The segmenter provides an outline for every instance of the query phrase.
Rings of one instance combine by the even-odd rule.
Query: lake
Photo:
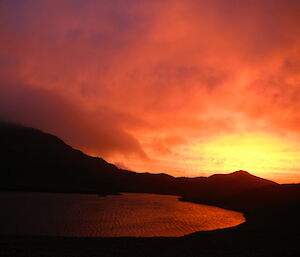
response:
[[[72,194],[30,193],[8,192],[2,192],[0,195],[0,233],[8,235],[35,235],[68,236],[116,237],[123,236],[145,237],[168,236],[181,236],[198,231],[203,231],[212,230],[230,227],[238,225],[246,221],[242,213],[227,210],[215,207],[179,201],[177,196],[150,194],[126,193],[121,195],[117,195],[102,197],[95,195]]]

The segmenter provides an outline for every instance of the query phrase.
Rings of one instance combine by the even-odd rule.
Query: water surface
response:
[[[101,197],[94,195],[69,194],[31,193],[6,193],[0,193],[0,234],[27,235],[77,236],[115,237],[122,236],[152,237],[150,236],[181,236],[198,231],[204,231],[225,228],[235,226],[245,221],[243,214],[215,207],[179,201],[177,196],[150,194],[125,193],[124,195]]]

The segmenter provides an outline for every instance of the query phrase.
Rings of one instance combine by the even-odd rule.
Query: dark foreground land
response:
[[[300,256],[300,250],[299,243],[300,236],[299,232],[286,230],[282,231],[277,229],[276,223],[273,228],[267,230],[253,229],[247,225],[242,225],[238,227],[221,231],[201,232],[179,238],[70,238],[48,237],[0,237],[0,256],[41,256],[50,257],[67,256],[114,256],[119,257],[126,256],[131,257],[156,256],[178,256],[182,257],[187,256],[225,256],[232,257],[237,256],[241,257],[252,256],[278,256],[282,257],[289,256]]]

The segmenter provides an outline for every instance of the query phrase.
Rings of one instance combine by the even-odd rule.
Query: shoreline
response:
[[[74,256],[83,257],[99,256],[110,257],[179,257],[185,256],[215,257],[241,257],[245,256],[252,257],[279,257],[300,256],[300,248],[299,243],[300,239],[299,224],[295,224],[293,219],[288,219],[280,220],[278,215],[267,216],[268,220],[262,215],[256,216],[250,213],[244,213],[246,222],[234,227],[209,231],[200,231],[179,237],[72,237],[50,236],[29,236],[0,235],[0,257],[17,257],[21,256],[40,257],[70,257]],[[192,202],[196,204],[202,204],[198,202]],[[281,226],[279,222],[284,222]],[[213,205],[215,208],[220,206]]]

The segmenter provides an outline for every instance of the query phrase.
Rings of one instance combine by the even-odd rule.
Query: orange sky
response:
[[[177,176],[205,176],[215,173],[223,173],[241,169],[281,182],[300,182],[300,0],[205,0],[201,1],[191,0],[142,1],[138,0],[35,0],[11,1],[5,0],[0,2],[0,116],[56,134],[70,144],[90,154],[100,156],[122,167],[139,171],[164,172]]]

